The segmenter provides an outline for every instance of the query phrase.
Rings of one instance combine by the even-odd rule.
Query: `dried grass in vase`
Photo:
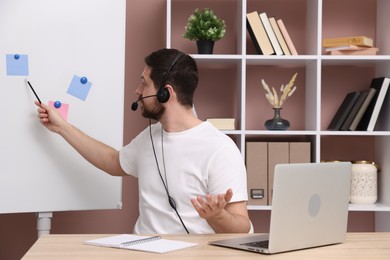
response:
[[[281,108],[282,106],[288,98],[289,97],[295,92],[296,88],[294,85],[295,80],[297,76],[296,72],[285,87],[282,83],[280,90],[281,94],[280,98],[275,88],[273,87],[270,88],[263,78],[261,81],[262,85],[266,92],[265,96],[273,108]]]

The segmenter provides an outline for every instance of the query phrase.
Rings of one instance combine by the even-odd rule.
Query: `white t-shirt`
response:
[[[224,193],[231,187],[234,193],[231,202],[247,201],[247,193],[246,170],[241,154],[236,145],[231,139],[207,122],[203,122],[199,125],[186,131],[171,133],[163,131],[160,122],[151,126],[152,138],[151,140],[149,127],[144,130],[129,144],[120,150],[120,164],[124,171],[130,175],[138,178],[139,192],[139,210],[140,214],[134,228],[134,233],[145,234],[157,233],[161,234],[172,233],[186,233],[175,212],[169,205],[167,194],[159,173],[152,145],[153,141],[158,164],[163,180],[167,185],[170,196],[174,198],[179,213],[190,234],[207,233],[215,233],[204,219],[200,217],[191,204],[191,198],[195,198],[199,195],[203,197],[207,194],[214,195]]]

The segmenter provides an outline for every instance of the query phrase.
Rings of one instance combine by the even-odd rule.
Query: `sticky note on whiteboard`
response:
[[[16,54],[7,54],[6,57],[6,63],[7,75],[10,76],[28,76],[29,74],[28,55]]]
[[[92,84],[86,77],[80,77],[76,75],[74,76],[73,76],[72,80],[68,88],[67,93],[84,101],[85,101],[91,88]]]
[[[60,106],[54,104],[59,101],[49,101],[48,105],[57,109],[63,118],[67,121],[68,116],[69,104],[60,103]]]

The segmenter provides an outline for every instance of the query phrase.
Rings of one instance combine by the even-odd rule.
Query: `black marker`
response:
[[[33,92],[40,104],[42,103],[34,89],[28,80],[26,78],[26,81]]]

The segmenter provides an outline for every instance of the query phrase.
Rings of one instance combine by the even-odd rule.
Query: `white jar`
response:
[[[378,170],[377,166],[374,162],[366,161],[357,161],[352,163],[351,193],[350,202],[354,204],[374,204],[377,200],[377,174]]]

